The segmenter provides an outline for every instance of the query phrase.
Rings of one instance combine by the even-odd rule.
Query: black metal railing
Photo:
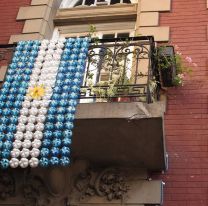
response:
[[[153,36],[141,36],[139,37],[104,39],[92,39],[89,49],[83,82],[79,97],[80,103],[87,102],[98,102],[137,101],[151,103],[154,99],[158,99],[160,82],[158,69],[155,54],[155,44]],[[4,49],[15,50],[16,44],[6,45],[0,45],[0,49]]]
[[[141,37],[106,39],[92,40],[88,54],[84,79],[80,94],[80,99],[89,99],[89,102],[118,101],[138,101],[150,103],[152,102],[154,98],[158,96],[157,81],[155,75],[157,78],[158,73],[154,56],[155,52],[155,45],[154,38],[150,36]],[[86,101],[80,100],[80,102],[88,102]]]

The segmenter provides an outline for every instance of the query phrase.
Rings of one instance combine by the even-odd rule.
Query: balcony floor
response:
[[[93,163],[100,165],[125,166],[133,166],[146,168],[150,170],[163,170],[166,168],[164,140],[163,123],[163,108],[160,103],[147,104],[141,103],[96,103],[94,104],[79,104],[76,117],[72,147],[72,154],[74,159],[87,159]]]

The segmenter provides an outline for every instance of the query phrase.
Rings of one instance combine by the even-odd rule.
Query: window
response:
[[[127,38],[131,35],[129,33],[125,32],[123,33],[119,33],[107,34],[103,34],[102,38],[105,39],[121,38]]]
[[[109,5],[121,3],[125,3],[130,4],[131,2],[131,0],[80,0],[73,6],[77,7],[76,6],[84,5],[88,6],[97,5],[97,6],[102,5]]]

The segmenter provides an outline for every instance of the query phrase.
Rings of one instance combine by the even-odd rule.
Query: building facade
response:
[[[145,45],[148,51],[152,51],[152,44],[150,36],[154,36],[154,46],[169,44],[174,45],[177,52],[182,54],[184,61],[189,57],[193,73],[185,78],[184,85],[179,87],[160,88],[160,98],[154,102],[135,97],[137,101],[100,103],[88,101],[83,104],[79,104],[76,116],[72,149],[73,162],[71,166],[66,168],[33,169],[29,170],[17,169],[1,171],[0,205],[113,205],[141,205],[190,206],[208,206],[208,140],[207,77],[207,28],[208,2],[204,0],[82,0],[13,0],[9,1],[1,0],[0,5],[1,17],[0,24],[2,29],[0,33],[0,80],[2,84],[16,43],[23,40],[48,39],[79,37],[87,36],[91,33],[101,39],[111,39],[100,43],[105,46],[117,39],[136,37],[138,41],[143,43],[132,44],[132,47],[139,49]],[[142,68],[141,72],[146,74],[153,64],[149,58],[139,58],[137,67]],[[144,75],[134,83],[147,85],[148,78]],[[100,47],[95,45],[96,50],[100,56]],[[101,72],[106,79],[106,74]],[[132,59],[129,64],[133,65]],[[115,47],[111,45],[107,48]],[[141,92],[141,88],[136,90]]]

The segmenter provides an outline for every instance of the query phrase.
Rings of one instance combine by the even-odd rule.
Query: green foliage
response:
[[[97,45],[99,43],[99,39],[96,35],[96,33],[97,31],[95,26],[93,25],[89,25],[89,31],[88,35],[91,39],[94,44]]]
[[[161,46],[163,47],[159,47],[157,56],[158,60],[158,65],[160,70],[167,69],[171,68],[170,67],[175,65],[176,70],[176,74],[174,77],[173,81],[173,85],[178,86],[183,86],[184,80],[185,75],[190,75],[192,72],[192,68],[190,65],[191,61],[192,61],[190,57],[187,57],[185,58],[190,60],[188,61],[189,60],[184,61],[184,60],[180,53],[176,53],[173,57],[167,56],[164,53],[165,46]]]

